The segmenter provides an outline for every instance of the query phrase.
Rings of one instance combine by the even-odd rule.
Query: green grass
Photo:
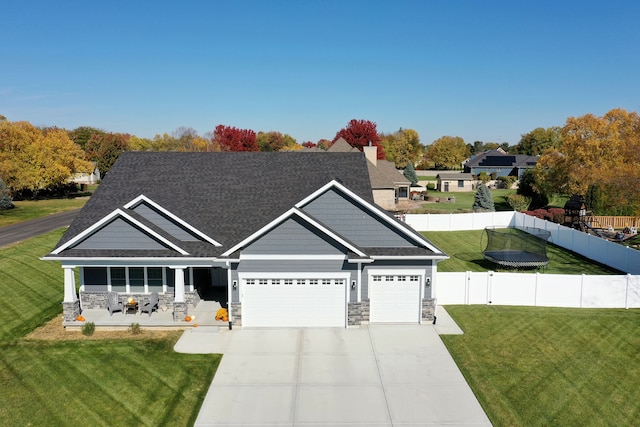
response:
[[[445,200],[451,197],[455,197],[455,203],[450,203],[446,202],[440,203],[424,203],[421,208],[411,211],[411,213],[451,213],[472,212],[475,195],[475,191],[469,192],[442,192],[434,190],[428,190],[428,197],[438,197]],[[512,189],[492,189],[491,192],[496,211],[511,211],[513,210],[506,201],[506,196],[510,194],[515,194],[516,190]]]
[[[484,230],[470,230],[462,231],[422,232],[424,236],[450,256],[450,259],[438,263],[438,272],[451,272],[466,271],[481,272],[490,270],[495,271],[507,271],[484,259],[482,253],[487,242],[487,238]],[[624,274],[618,271],[597,263],[553,244],[547,244],[547,253],[549,260],[548,266],[541,271],[550,274],[586,274],[590,275],[611,274]],[[524,272],[536,273],[536,270],[520,270]]]
[[[35,328],[60,315],[63,290],[63,271],[58,263],[41,261],[37,258],[47,254],[61,236],[62,229],[0,250],[0,404],[0,426],[40,425],[45,426],[90,425],[192,425],[220,361],[221,355],[191,355],[175,353],[172,349],[181,332],[177,332],[166,338],[99,341],[45,341],[27,340],[23,337]]]
[[[490,306],[448,306],[447,310],[464,331],[464,335],[441,337],[492,422],[496,426],[623,426],[640,425],[640,388],[637,383],[640,376],[640,335],[637,330],[640,323],[640,310],[531,308]]]
[[[45,216],[52,214],[75,209],[80,208],[87,202],[88,198],[63,199],[52,199],[32,201],[17,201],[13,202],[16,208],[8,210],[0,210],[0,227],[13,224],[20,222]]]

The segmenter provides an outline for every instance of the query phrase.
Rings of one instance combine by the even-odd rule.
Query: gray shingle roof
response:
[[[335,179],[367,201],[373,203],[365,156],[361,153],[325,153],[321,155],[305,152],[267,153],[258,152],[188,153],[124,152],[120,157],[60,241],[58,246],[71,239],[110,213],[142,194],[221,243],[227,248],[252,234],[322,186]]]

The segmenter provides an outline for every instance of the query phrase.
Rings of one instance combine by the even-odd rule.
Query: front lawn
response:
[[[487,238],[484,230],[422,232],[423,235],[448,255],[450,259],[438,263],[438,272],[450,272],[471,271],[475,272],[494,271],[514,271],[501,269],[495,264],[484,259],[482,253],[487,242]],[[547,244],[547,254],[549,258],[549,264],[541,272],[552,274],[586,274],[590,275],[613,274],[624,274],[618,271],[597,263],[553,244]],[[538,270],[520,270],[519,271],[533,273]]]
[[[0,250],[0,404],[0,426],[40,425],[45,426],[90,425],[190,425],[194,423],[205,395],[221,359],[221,355],[192,355],[175,353],[172,348],[182,332],[165,333],[158,336],[147,331],[135,337],[120,339],[66,340],[46,340],[25,338],[29,332],[53,319],[60,319],[63,288],[63,271],[59,263],[40,261],[38,258],[48,253],[62,235],[62,229]],[[77,336],[81,333],[65,333]],[[99,338],[98,331],[93,338]]]
[[[64,198],[54,199],[17,201],[13,202],[15,208],[7,210],[0,210],[0,227],[61,212],[81,208],[87,201],[89,197],[71,198],[73,199]]]
[[[484,306],[447,306],[447,310],[464,331],[464,335],[446,336],[441,337],[494,425],[499,426],[625,426],[640,425],[640,388],[637,381],[640,376],[640,359],[637,354],[640,347],[640,310],[608,309],[579,309]]]

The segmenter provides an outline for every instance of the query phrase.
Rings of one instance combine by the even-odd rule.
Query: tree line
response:
[[[300,144],[290,135],[275,131],[260,132],[219,124],[210,134],[200,135],[192,128],[180,127],[170,134],[159,134],[150,139],[124,133],[114,133],[91,127],[80,127],[70,131],[56,128],[37,128],[27,122],[11,122],[0,115],[0,177],[10,194],[33,193],[64,185],[76,172],[91,172],[96,165],[104,177],[122,151],[292,151],[315,147],[326,150],[341,137],[358,149],[370,144],[378,146],[378,158],[393,161],[398,169],[414,168],[460,169],[464,161],[475,154],[499,148],[510,154],[525,154],[539,156],[536,168],[526,174],[521,183],[522,194],[531,200],[529,208],[543,207],[552,196],[580,194],[587,198],[588,208],[599,214],[637,214],[640,209],[640,119],[637,113],[616,108],[599,117],[592,114],[567,118],[564,126],[537,128],[523,135],[517,144],[475,141],[468,144],[459,136],[443,136],[424,147],[416,130],[403,128],[391,133],[378,132],[375,121],[352,119],[330,139],[322,139],[316,142],[307,141]]]

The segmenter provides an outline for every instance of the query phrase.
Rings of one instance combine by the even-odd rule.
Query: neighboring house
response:
[[[437,190],[443,192],[468,192],[474,190],[474,182],[475,182],[471,173],[466,173],[452,172],[450,173],[439,173],[437,176]]]
[[[100,172],[95,162],[92,162],[94,167],[92,173],[77,173],[72,175],[71,180],[73,182],[80,185],[91,185],[96,184],[100,182]]]
[[[377,160],[377,146],[364,146],[363,151],[368,161],[368,172],[373,193],[374,201],[377,205],[387,210],[392,211],[397,210],[398,201],[409,200],[411,183],[404,177],[403,173],[396,168],[394,163],[386,160]],[[353,152],[357,153],[361,152],[357,148],[353,147],[343,138],[339,138],[326,152]]]
[[[490,176],[494,172],[496,177],[503,176],[514,176],[520,179],[526,170],[534,168],[537,162],[538,156],[522,155],[510,155],[500,148],[481,153],[468,160],[464,165],[464,172],[476,176],[483,172]]]
[[[369,322],[399,322],[420,323],[433,320],[435,305],[433,292],[437,261],[449,258],[420,234],[374,204],[367,170],[368,162],[361,153],[326,153],[322,155],[305,152],[269,153],[226,152],[220,153],[178,153],[124,152],[46,260],[61,262],[64,270],[64,320],[70,325],[83,308],[105,308],[109,290],[144,301],[151,292],[159,292],[161,303],[171,309],[178,322],[214,288],[223,292],[233,324],[247,327],[326,326],[343,327]],[[79,297],[76,292],[76,272],[80,276]]]

